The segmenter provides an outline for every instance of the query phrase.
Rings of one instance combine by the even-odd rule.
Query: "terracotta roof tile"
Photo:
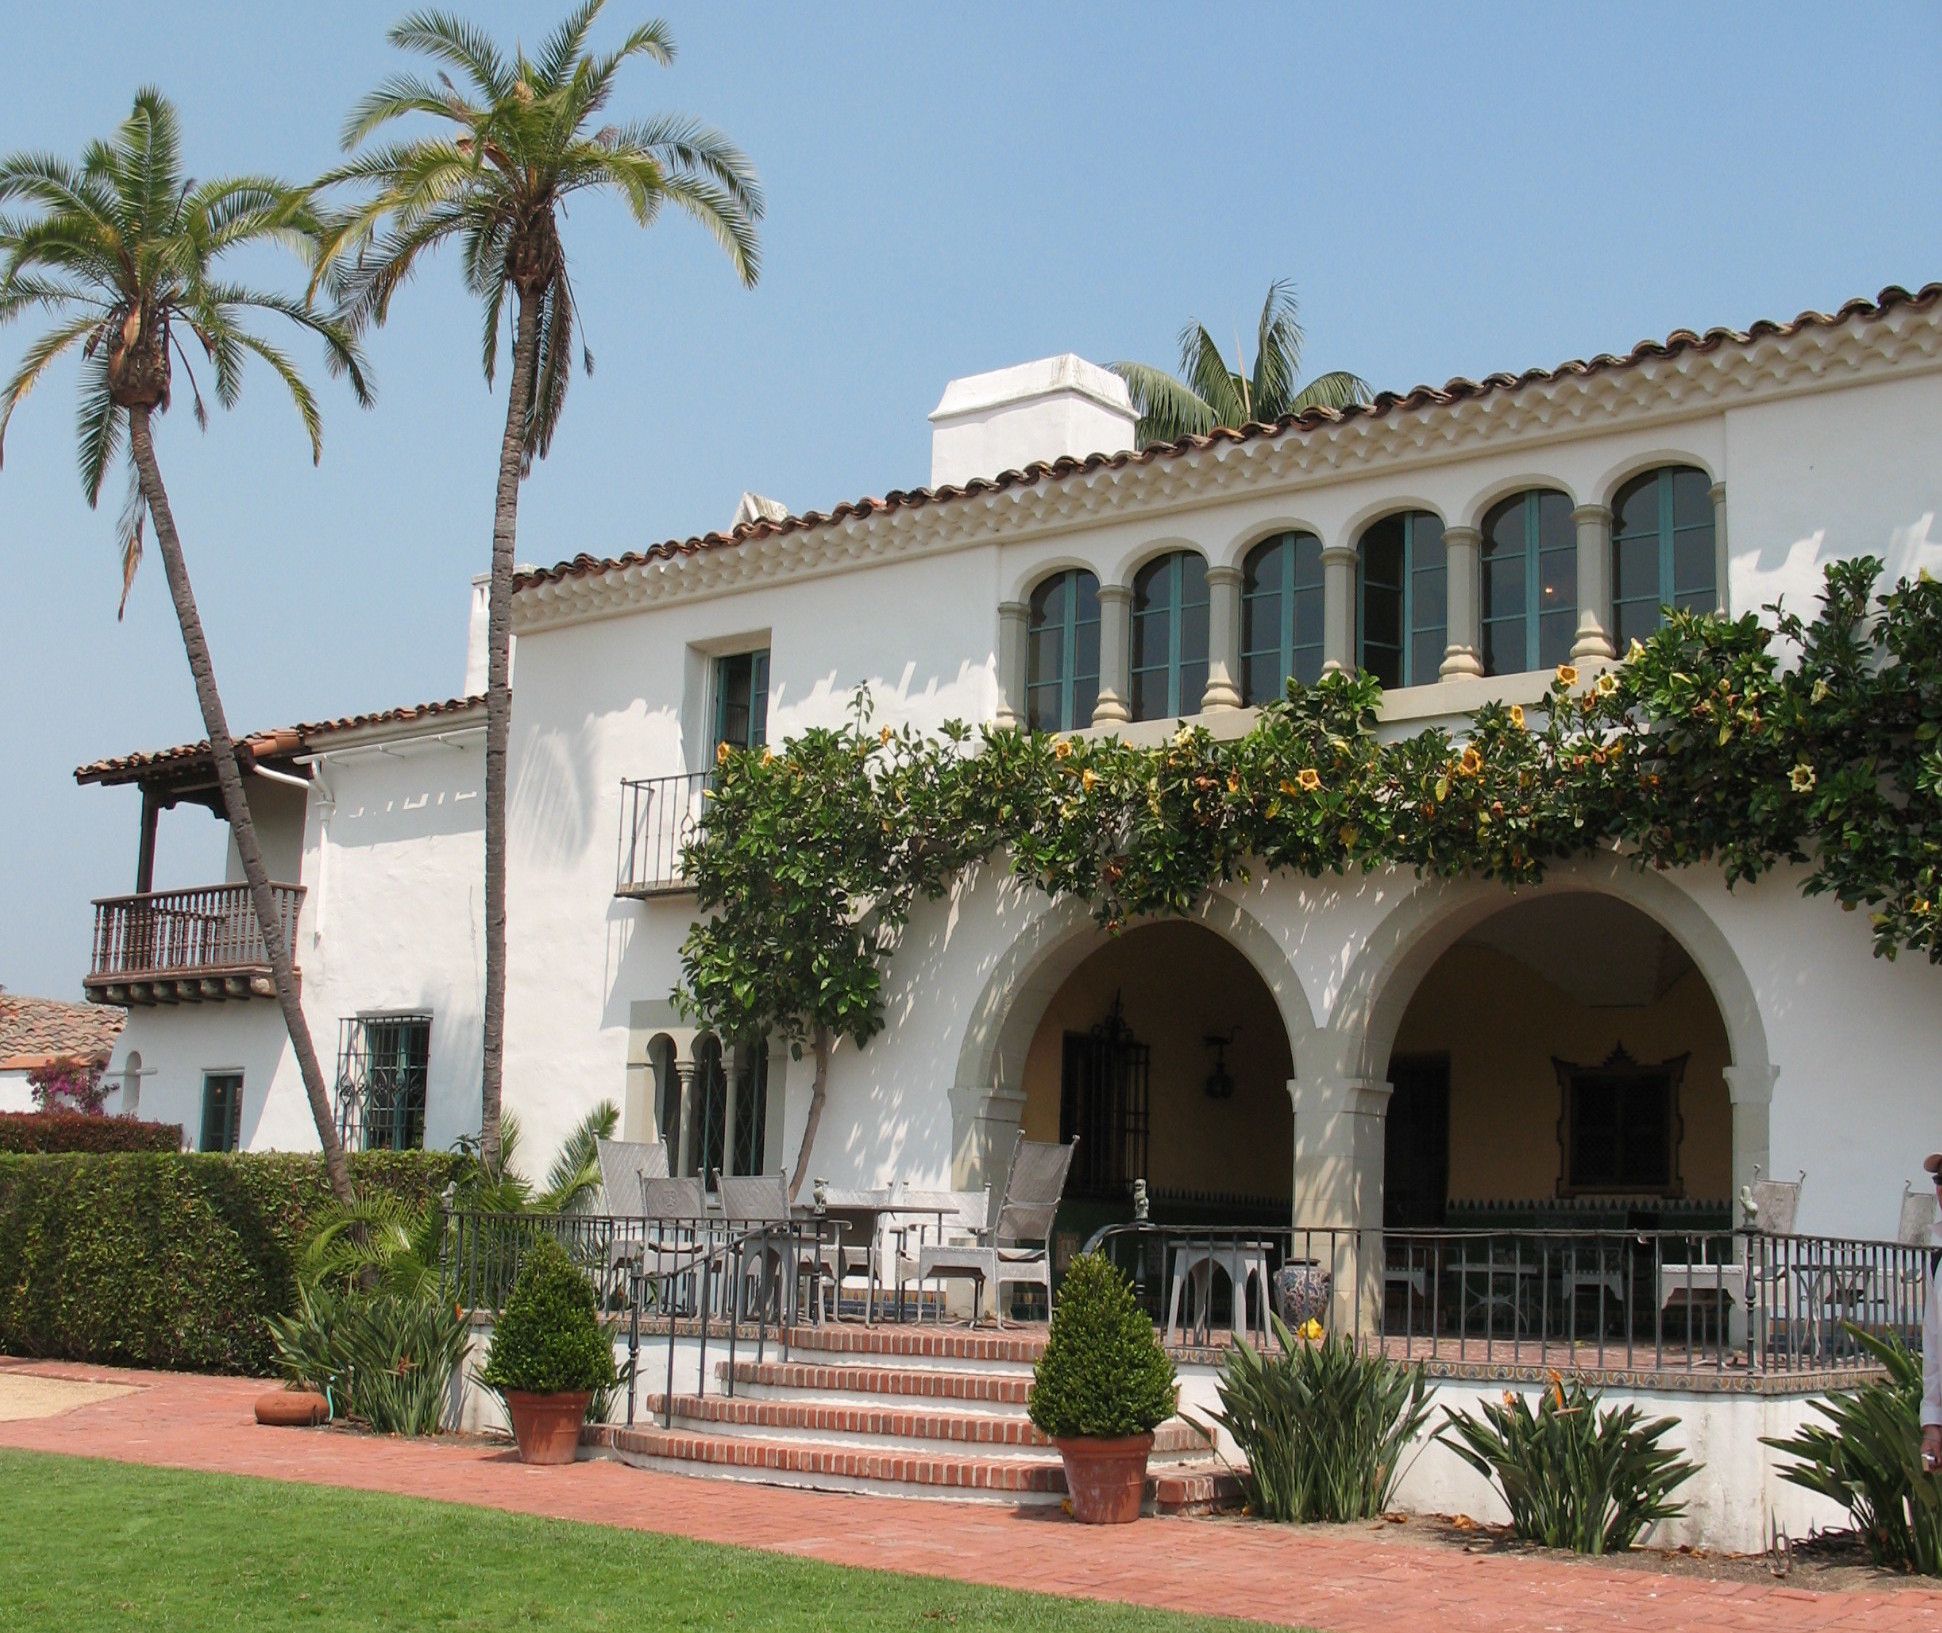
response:
[[[352,730],[433,719],[466,713],[484,704],[481,696],[468,696],[274,729],[237,738],[238,747],[253,759],[286,756],[305,752],[330,735]],[[100,760],[78,767],[74,774],[78,783],[120,784],[163,773],[192,771],[207,764],[210,750],[207,740],[164,749]]]
[[[55,1060],[75,1060],[105,1064],[127,1017],[124,1010],[110,1006],[27,997],[0,992],[0,1069],[32,1069]]]
[[[1786,322],[1760,320],[1743,331],[1718,326],[1704,333],[1680,329],[1662,340],[1641,342],[1623,357],[1608,354],[1517,374],[1495,373],[1477,381],[1457,377],[1438,387],[1421,384],[1407,391],[1378,393],[1369,403],[1341,409],[1316,408],[1280,419],[1110,454],[1067,456],[954,486],[891,491],[881,498],[864,498],[836,505],[833,510],[751,521],[724,532],[714,532],[605,558],[583,553],[552,568],[521,573],[514,583],[520,589],[832,525],[850,518],[921,507],[1103,469],[1155,463],[1225,442],[1246,443],[1358,419],[1379,418],[1404,410],[1451,404],[1564,378],[1592,376],[1690,352],[1705,352],[1807,330],[1878,318],[1899,307],[1927,308],[1942,300],[1942,282],[1930,282],[1915,293],[1890,285],[1872,300],[1853,299],[1834,313],[1807,311]]]

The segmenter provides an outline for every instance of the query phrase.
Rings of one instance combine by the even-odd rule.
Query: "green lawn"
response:
[[[0,1451],[0,1629],[55,1633],[115,1630],[442,1629],[563,1629],[648,1633],[663,1629],[1031,1629],[1163,1633],[1255,1626],[836,1567],[735,1548],[413,1499],[34,1454]]]

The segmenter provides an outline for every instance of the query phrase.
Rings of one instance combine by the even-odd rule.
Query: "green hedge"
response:
[[[310,1222],[331,1199],[319,1157],[294,1154],[198,1154],[178,1153],[0,1155],[0,1353],[148,1367],[268,1375],[275,1369],[266,1319],[295,1307],[295,1261]],[[351,1157],[353,1177],[361,1188],[388,1190],[414,1201],[438,1194],[459,1160],[448,1153],[382,1152]]]
[[[183,1146],[183,1130],[180,1124],[167,1124],[76,1112],[28,1112],[24,1113],[0,1113],[0,1153],[122,1152],[141,1151],[179,1152]]]

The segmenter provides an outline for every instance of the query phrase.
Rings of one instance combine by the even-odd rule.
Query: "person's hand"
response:
[[[1927,1425],[1922,1430],[1921,1449],[1925,1467],[1932,1475],[1942,1468],[1942,1425]]]

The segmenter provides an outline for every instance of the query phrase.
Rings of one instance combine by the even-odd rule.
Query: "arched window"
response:
[[[1193,551],[1180,551],[1155,559],[1137,572],[1133,582],[1131,664],[1131,715],[1134,720],[1175,718],[1199,712],[1208,674],[1209,602],[1205,558]]]
[[[1621,654],[1633,639],[1642,639],[1660,626],[1665,606],[1709,612],[1718,608],[1714,521],[1709,478],[1693,467],[1662,467],[1629,480],[1613,500],[1612,566],[1614,639]]]
[[[655,1087],[655,1106],[658,1137],[669,1153],[670,1171],[677,1171],[681,1149],[682,1077],[676,1066],[676,1050],[673,1040],[663,1035],[651,1040],[648,1051]]]
[[[1359,545],[1360,592],[1358,630],[1358,665],[1372,673],[1386,689],[1435,682],[1446,647],[1446,561],[1442,522],[1430,512],[1410,511],[1385,517],[1364,530]]]
[[[1084,569],[1069,569],[1044,580],[1030,593],[1028,618],[1026,708],[1028,728],[1033,731],[1068,731],[1090,725],[1099,688],[1100,615],[1097,577]]]
[[[1501,501],[1488,512],[1482,525],[1481,574],[1482,663],[1486,674],[1495,675],[1552,668],[1568,661],[1577,625],[1576,536],[1570,497],[1556,490],[1529,490]]]
[[[1323,576],[1320,538],[1309,532],[1289,532],[1267,538],[1253,547],[1244,561],[1242,600],[1242,680],[1244,704],[1255,707],[1282,697],[1289,676],[1310,684],[1319,678],[1323,661]]]
[[[725,1167],[724,1156],[727,1145],[725,1126],[728,1108],[728,1088],[721,1044],[713,1035],[705,1035],[696,1042],[690,1112],[693,1122],[693,1135],[688,1172],[711,1182],[712,1175]]]

